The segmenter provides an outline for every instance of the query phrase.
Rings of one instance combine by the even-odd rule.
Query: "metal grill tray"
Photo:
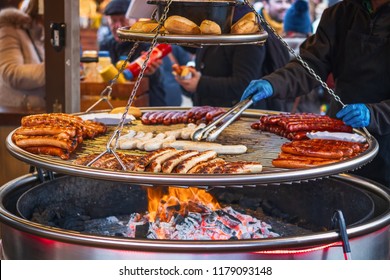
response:
[[[164,43],[181,45],[192,46],[215,45],[235,45],[254,44],[263,45],[268,37],[268,33],[263,30],[259,32],[252,34],[232,34],[210,35],[186,35],[160,34],[157,38],[157,43]],[[156,34],[154,33],[145,33],[133,32],[129,31],[129,27],[122,27],[117,29],[117,33],[119,38],[124,41],[136,41],[151,42]]]
[[[281,145],[289,140],[268,132],[261,132],[250,127],[252,123],[258,120],[261,115],[280,113],[257,110],[246,110],[239,119],[226,128],[220,135],[216,142],[223,144],[244,144],[249,148],[245,154],[237,155],[218,155],[229,161],[243,160],[261,162],[263,166],[263,172],[254,174],[198,174],[171,174],[161,173],[117,171],[100,169],[76,165],[71,162],[80,156],[92,153],[100,153],[105,151],[108,141],[116,127],[111,125],[107,134],[92,140],[86,140],[78,147],[69,160],[62,160],[56,157],[33,154],[25,151],[14,144],[11,138],[13,131],[7,136],[6,147],[13,156],[22,161],[43,169],[65,174],[108,180],[134,183],[142,185],[168,185],[172,186],[223,187],[259,186],[264,185],[307,181],[321,178],[357,169],[371,161],[377,154],[379,147],[377,140],[373,138],[365,152],[351,159],[328,165],[301,169],[280,169],[272,166],[272,160],[278,157]],[[122,135],[131,129],[138,130],[159,132],[177,129],[186,125],[180,124],[167,126],[161,125],[142,125],[138,119],[133,125],[125,125]],[[154,110],[183,110],[187,108],[165,107],[154,107],[152,108],[141,108],[143,112]],[[132,154],[142,154],[146,152],[121,150],[116,151]],[[354,131],[364,136],[360,131]]]

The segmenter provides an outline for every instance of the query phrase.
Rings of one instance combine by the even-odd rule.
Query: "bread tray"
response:
[[[187,35],[161,34],[157,37],[157,42],[160,43],[174,44],[188,46],[195,46],[200,47],[206,45],[237,45],[254,44],[263,45],[268,37],[268,33],[263,30],[259,32],[252,34],[233,34],[211,35]],[[155,33],[145,33],[133,32],[129,31],[129,27],[122,27],[117,30],[118,37],[124,41],[133,41],[152,42],[153,38],[155,37]]]
[[[238,160],[259,161],[263,164],[263,172],[255,174],[213,174],[207,175],[199,174],[176,174],[117,171],[94,168],[72,164],[72,161],[79,156],[91,153],[100,153],[106,150],[106,144],[117,126],[110,126],[107,134],[92,140],[85,140],[81,146],[77,148],[70,160],[62,160],[53,156],[36,155],[23,150],[14,144],[12,140],[12,131],[6,139],[6,147],[14,157],[35,167],[59,173],[105,180],[134,183],[142,185],[167,185],[189,187],[187,186],[207,187],[211,186],[218,187],[231,187],[256,186],[307,181],[314,180],[357,169],[370,162],[378,154],[379,145],[375,138],[372,138],[366,151],[353,158],[335,163],[311,168],[297,169],[283,169],[272,167],[271,161],[279,155],[281,145],[289,140],[268,132],[261,132],[250,127],[252,123],[258,120],[261,115],[280,112],[255,110],[250,109],[243,112],[240,118],[225,129],[216,141],[223,144],[245,144],[249,150],[243,155],[219,155],[224,159],[232,161]],[[122,132],[123,135],[129,129],[160,132],[184,127],[185,124],[148,126],[144,125],[138,120],[130,126],[125,126]],[[140,109],[144,112],[162,110],[185,110],[189,108],[177,107],[146,107]],[[118,148],[117,152],[127,152]],[[129,153],[145,153],[141,152],[129,151]],[[354,131],[364,136],[361,131]]]

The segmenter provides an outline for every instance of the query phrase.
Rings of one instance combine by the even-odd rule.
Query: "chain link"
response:
[[[147,67],[152,51],[157,44],[157,39],[160,33],[160,31],[166,19],[167,15],[169,11],[169,8],[173,0],[168,0],[167,4],[159,21],[159,24],[155,30],[155,34],[152,41],[143,63],[141,69],[140,73],[136,80],[135,84],[129,98],[120,122],[114,134],[116,135],[115,139],[110,140],[115,140],[115,144],[113,150],[115,151],[117,147],[119,137],[120,137],[130,105],[132,104],[142,79],[144,75],[145,70]],[[119,70],[118,76],[123,72],[127,63],[130,59],[135,50],[136,47],[138,47],[138,42],[136,42],[134,46],[130,52],[125,62]]]

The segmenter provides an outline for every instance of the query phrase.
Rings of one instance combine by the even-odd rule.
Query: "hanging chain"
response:
[[[131,94],[129,97],[125,110],[117,129],[119,131],[115,140],[115,144],[114,149],[115,150],[117,146],[117,141],[123,128],[124,124],[129,108],[133,101],[142,79],[144,75],[145,70],[148,65],[152,51],[157,44],[157,39],[160,33],[160,31],[166,19],[167,13],[168,15],[169,8],[173,0],[169,0],[160,19],[159,24],[155,30],[155,34],[151,43],[151,45],[146,55],[144,62],[143,62],[139,76],[137,78]],[[118,75],[119,76],[124,70],[127,62],[131,56],[130,52],[125,62],[120,69]],[[138,41],[136,44],[138,45]]]
[[[87,166],[90,166],[105,154],[110,153],[114,155],[114,156],[121,166],[123,170],[126,170],[126,167],[123,162],[117,154],[116,149],[118,144],[118,140],[121,135],[128,111],[133,101],[142,79],[144,75],[145,70],[148,65],[152,51],[157,44],[157,39],[160,33],[160,31],[165,21],[171,4],[173,0],[169,0],[165,8],[161,17],[158,25],[155,30],[155,34],[151,43],[149,49],[146,54],[145,59],[141,67],[140,73],[137,78],[135,84],[129,97],[126,105],[125,110],[117,127],[110,138],[106,146],[106,150],[101,153],[97,157],[87,164]],[[120,68],[118,72],[107,87],[108,88],[112,89],[112,85],[117,82],[119,75],[122,74],[125,69],[127,62],[129,61],[139,44],[140,43],[136,42],[133,47],[130,51],[126,59]],[[113,141],[115,141],[113,146],[112,143]]]

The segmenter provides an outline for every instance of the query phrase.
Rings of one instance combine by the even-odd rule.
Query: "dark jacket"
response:
[[[231,107],[239,101],[243,92],[251,80],[257,79],[262,76],[262,66],[265,56],[265,51],[263,47],[252,45],[236,45],[234,46],[206,46],[198,50],[196,57],[196,67],[202,74],[195,93],[193,97],[193,101],[195,106],[205,105],[227,107]]]
[[[356,173],[390,187],[390,37],[390,2],[384,5],[371,15],[363,6],[361,0],[345,0],[325,10],[323,14],[318,28],[315,34],[307,39],[302,45],[300,51],[302,57],[324,81],[332,71],[335,81],[335,91],[344,104],[365,103],[369,108],[371,115],[371,121],[368,129],[379,142],[379,152],[374,161],[357,171]],[[273,85],[275,96],[283,98],[295,97],[307,92],[319,85],[297,61],[293,61],[285,67],[264,78]],[[332,117],[341,109],[341,105],[332,99],[329,112]]]

